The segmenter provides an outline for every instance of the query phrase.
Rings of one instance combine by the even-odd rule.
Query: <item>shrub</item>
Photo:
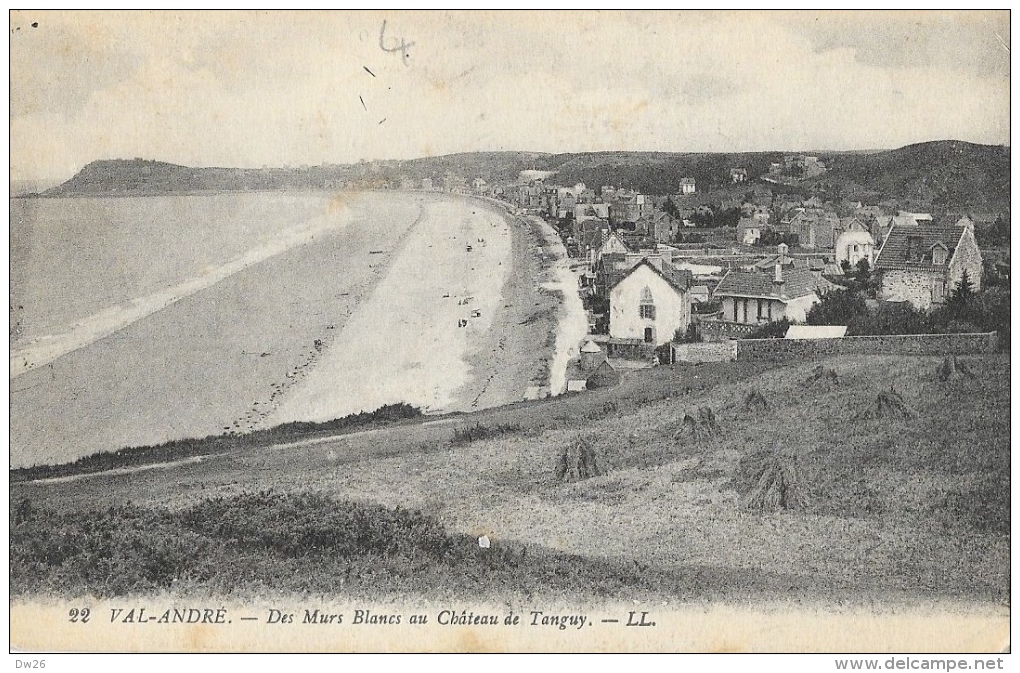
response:
[[[451,440],[451,444],[456,445],[462,445],[477,441],[498,437],[518,432],[522,429],[519,424],[499,424],[491,426],[486,426],[479,424],[472,426],[467,426],[455,429]]]
[[[790,327],[791,323],[787,318],[780,319],[782,320],[770,322],[754,330],[747,338],[752,339],[783,338]]]

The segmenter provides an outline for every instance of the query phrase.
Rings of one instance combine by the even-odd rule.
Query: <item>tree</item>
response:
[[[781,243],[788,245],[790,247],[795,247],[799,245],[799,238],[798,234],[779,232],[772,229],[767,229],[762,232],[756,245],[763,247],[773,247]]]
[[[673,217],[678,219],[682,219],[680,215],[679,211],[676,205],[673,201],[671,197],[667,196],[662,206],[662,210],[669,215]]]
[[[787,317],[780,320],[767,323],[759,327],[746,337],[752,339],[784,338],[791,324]]]
[[[850,275],[850,288],[870,298],[875,298],[879,288],[879,282],[877,277],[873,273],[868,259],[860,259]]]
[[[973,285],[969,277],[968,271],[964,268],[960,281],[950,296],[947,303],[961,308],[965,307],[972,301],[974,294]]]
[[[848,336],[895,334],[923,334],[932,332],[931,321],[928,314],[914,307],[908,302],[887,303],[883,302],[873,311],[867,311],[848,326]]]
[[[864,298],[855,290],[848,288],[825,293],[820,302],[812,306],[807,315],[806,320],[809,325],[838,325],[849,326],[867,316],[868,310]]]

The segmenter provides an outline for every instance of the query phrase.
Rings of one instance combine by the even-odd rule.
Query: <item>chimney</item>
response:
[[[781,263],[777,262],[775,268],[774,284],[778,285],[782,285],[784,283],[782,271],[782,267]]]

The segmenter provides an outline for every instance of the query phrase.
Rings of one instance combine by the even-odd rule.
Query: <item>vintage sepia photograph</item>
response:
[[[30,669],[47,653],[665,652],[826,654],[822,669],[944,668],[1001,669],[1010,644],[1010,10],[710,11],[10,11],[9,16],[9,519],[10,649]]]

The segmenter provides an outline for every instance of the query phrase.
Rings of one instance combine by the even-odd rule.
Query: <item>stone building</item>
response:
[[[888,301],[908,301],[917,308],[925,309],[942,304],[960,284],[965,272],[973,289],[980,290],[982,271],[982,257],[975,239],[972,226],[944,225],[920,223],[914,225],[894,224],[877,255],[874,266],[880,277],[880,297]]]

